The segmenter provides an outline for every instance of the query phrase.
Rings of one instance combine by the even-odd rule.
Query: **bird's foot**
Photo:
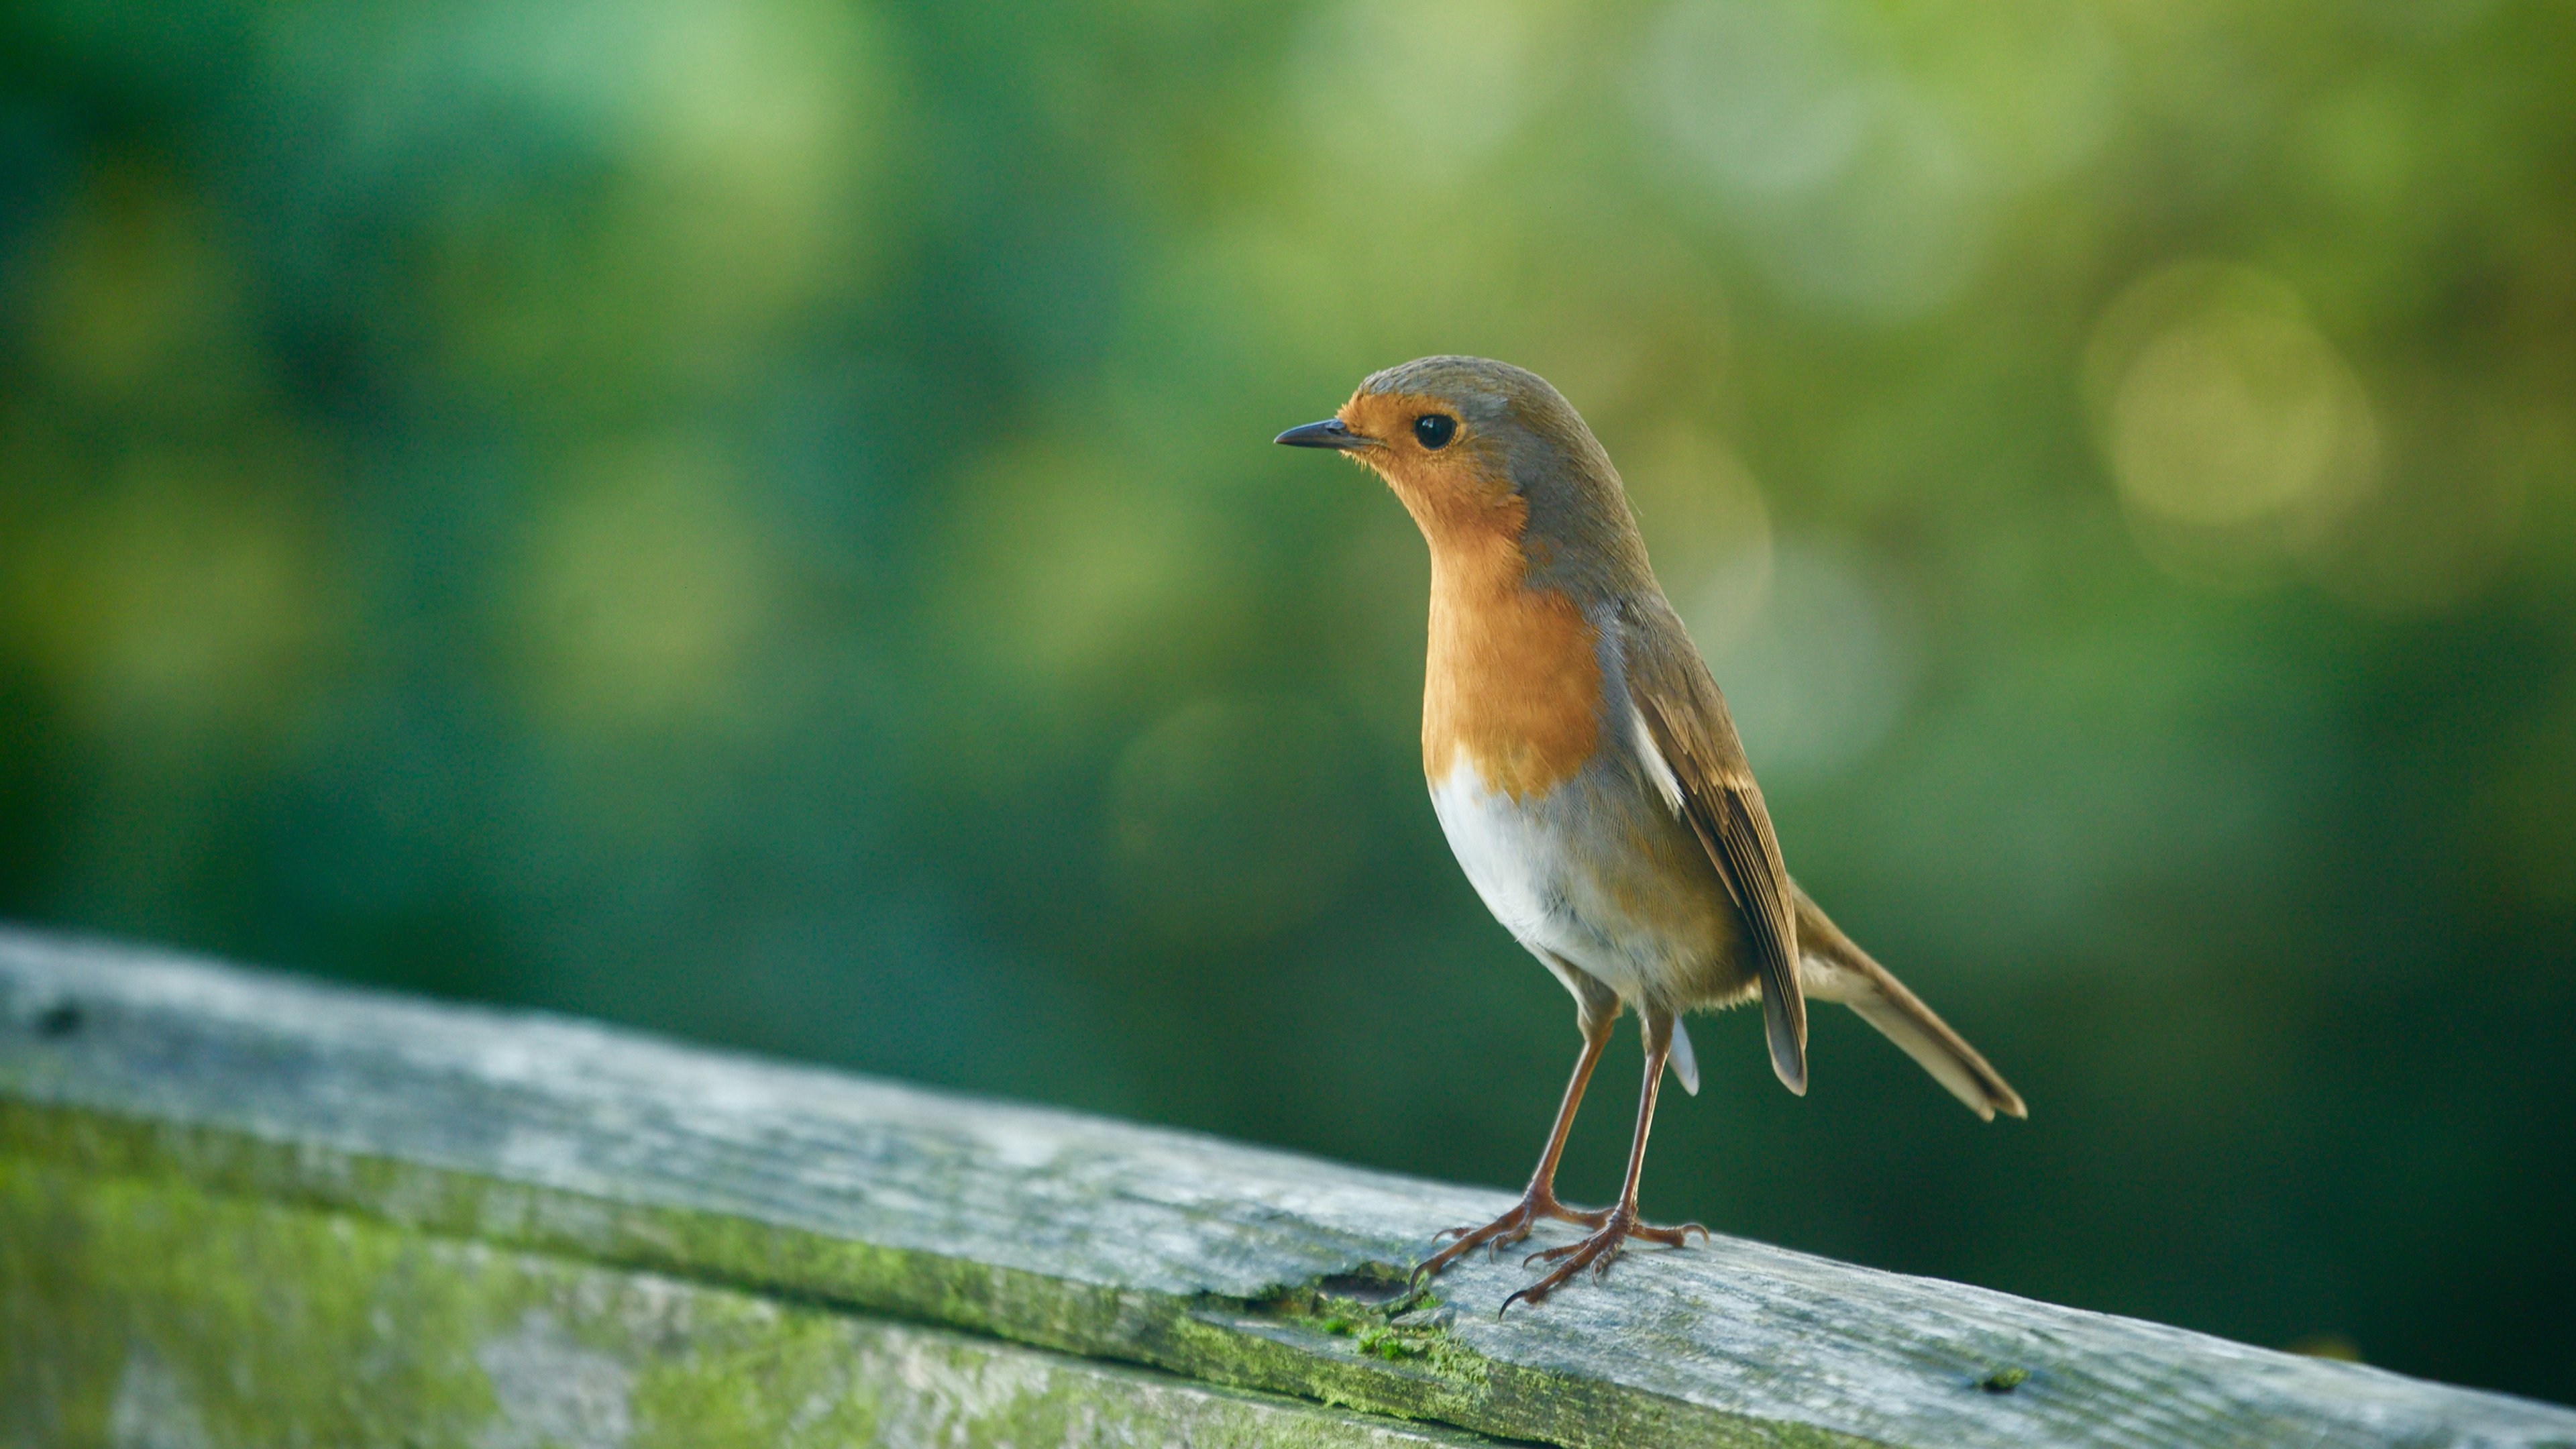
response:
[[[1690,1233],[1698,1232],[1704,1241],[1710,1236],[1706,1227],[1693,1222],[1670,1228],[1639,1223],[1632,1207],[1625,1205],[1598,1216],[1597,1231],[1575,1243],[1534,1253],[1525,1260],[1525,1265],[1546,1262],[1558,1265],[1544,1277],[1507,1297],[1498,1312],[1505,1311],[1515,1302],[1525,1301],[1536,1304],[1589,1266],[1596,1277],[1604,1276],[1631,1237],[1673,1247],[1684,1246]]]
[[[1412,1272],[1409,1282],[1416,1285],[1439,1273],[1457,1259],[1481,1245],[1494,1252],[1525,1239],[1539,1219],[1555,1219],[1597,1229],[1613,1215],[1610,1209],[1586,1210],[1570,1208],[1558,1201],[1547,1188],[1532,1188],[1515,1207],[1482,1227],[1459,1227],[1447,1229],[1434,1236],[1433,1242],[1454,1238],[1454,1242],[1421,1262]]]

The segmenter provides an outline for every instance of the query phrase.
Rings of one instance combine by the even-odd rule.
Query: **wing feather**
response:
[[[1678,790],[1680,815],[1690,823],[1732,897],[1746,928],[1763,1002],[1767,1039],[1776,1075],[1796,1094],[1805,1092],[1806,1012],[1797,970],[1798,948],[1792,891],[1770,820],[1718,688],[1667,604],[1628,633],[1628,684],[1647,738]]]

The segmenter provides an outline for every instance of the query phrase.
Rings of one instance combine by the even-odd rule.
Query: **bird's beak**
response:
[[[1352,451],[1379,445],[1379,440],[1352,432],[1342,420],[1337,417],[1286,430],[1273,440],[1277,444],[1295,447],[1325,448]]]

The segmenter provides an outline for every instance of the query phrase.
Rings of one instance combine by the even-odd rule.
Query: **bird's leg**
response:
[[[1646,1050],[1645,1071],[1636,1125],[1620,1200],[1617,1206],[1596,1219],[1597,1230],[1577,1243],[1532,1254],[1527,1262],[1547,1261],[1558,1265],[1541,1280],[1510,1295],[1502,1306],[1505,1311],[1515,1301],[1537,1302],[1589,1266],[1597,1276],[1605,1274],[1628,1238],[1639,1238],[1670,1246],[1682,1246],[1692,1230],[1708,1238],[1708,1229],[1694,1222],[1671,1228],[1644,1225],[1637,1220],[1637,1201],[1644,1157],[1660,1085],[1670,1051],[1674,1020],[1669,1013],[1647,1012],[1645,1016]]]
[[[1608,1218],[1608,1210],[1583,1211],[1566,1207],[1553,1194],[1553,1180],[1570,1130],[1591,1075],[1608,1042],[1615,1020],[1615,1007],[1583,1022],[1585,1044],[1568,1084],[1542,1157],[1518,1205],[1484,1226],[1445,1229],[1434,1240],[1453,1238],[1457,1240],[1420,1263],[1410,1277],[1417,1284],[1478,1246],[1490,1244],[1495,1251],[1524,1239],[1539,1218],[1552,1218],[1596,1228]]]

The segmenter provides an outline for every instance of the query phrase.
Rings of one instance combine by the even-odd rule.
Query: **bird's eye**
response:
[[[1437,450],[1448,444],[1454,436],[1457,424],[1454,418],[1444,414],[1432,413],[1419,416],[1412,427],[1418,441],[1426,450]]]

